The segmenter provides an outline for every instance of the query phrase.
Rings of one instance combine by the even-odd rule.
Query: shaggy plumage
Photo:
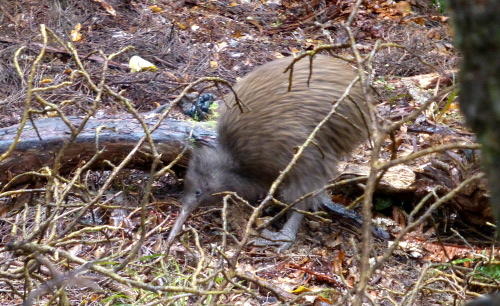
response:
[[[310,62],[306,59],[296,62],[293,71],[292,88],[289,92],[289,73],[283,73],[293,59],[289,58],[279,59],[261,66],[244,77],[234,88],[238,97],[245,105],[243,114],[236,104],[235,96],[231,93],[226,99],[228,108],[222,111],[218,125],[218,148],[199,148],[194,151],[185,180],[185,191],[182,211],[170,234],[168,243],[171,243],[187,216],[194,208],[221,200],[211,194],[224,191],[234,191],[251,202],[265,194],[279,174],[288,164],[297,148],[303,144],[320,121],[330,112],[333,103],[340,98],[357,75],[347,64],[327,56],[317,55],[313,60],[312,74],[309,84]],[[288,204],[308,193],[324,186],[331,179],[335,177],[339,158],[354,149],[359,143],[367,138],[368,111],[358,82],[352,88],[347,99],[338,105],[337,112],[318,132],[313,142],[304,152],[297,163],[287,175],[279,190],[279,197]],[[296,238],[296,233],[303,218],[302,214],[294,212],[279,233],[267,231],[262,234],[269,243],[279,245],[282,250],[288,248]],[[321,204],[333,205],[325,193],[298,203],[296,207],[307,210],[317,209]],[[267,244],[261,239],[259,244]]]

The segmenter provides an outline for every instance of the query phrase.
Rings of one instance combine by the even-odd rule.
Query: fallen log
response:
[[[90,169],[110,169],[109,162],[116,165],[121,162],[145,134],[143,129],[137,120],[130,116],[104,116],[90,119],[82,131],[66,151],[61,162],[60,174],[69,173],[79,166],[90,160],[96,153],[98,148],[103,151]],[[32,123],[27,123],[22,132],[20,140],[11,155],[0,162],[0,186],[4,185],[15,176],[28,171],[36,171],[44,166],[52,167],[56,156],[64,143],[69,141],[71,134],[69,127],[58,117],[38,119]],[[166,119],[152,134],[153,141],[163,163],[167,164],[174,160],[187,144],[193,142],[201,142],[214,145],[215,141],[215,133],[210,123],[203,123]],[[147,169],[151,164],[152,159],[150,145],[145,141],[126,167]],[[6,152],[12,144],[19,125],[0,129],[0,154]],[[158,116],[147,116],[144,121],[150,129],[158,120]],[[67,117],[73,126],[79,126],[83,119],[79,117]],[[29,181],[30,177],[26,176],[16,181],[16,185]],[[187,163],[187,157],[183,157],[178,164],[184,167]]]

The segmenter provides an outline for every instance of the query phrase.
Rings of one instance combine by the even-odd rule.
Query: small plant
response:
[[[431,5],[437,9],[439,13],[443,13],[448,10],[448,1],[446,0],[431,0]]]

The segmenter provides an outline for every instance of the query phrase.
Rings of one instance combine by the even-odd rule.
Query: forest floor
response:
[[[16,211],[0,207],[0,305],[50,303],[56,300],[82,305],[147,304],[183,304],[277,305],[287,301],[293,304],[348,304],[360,278],[361,235],[358,229],[340,222],[308,218],[292,248],[280,255],[271,248],[245,247],[235,263],[223,260],[238,248],[231,238],[224,242],[220,209],[208,209],[185,222],[193,229],[189,238],[176,240],[167,257],[164,243],[180,206],[182,169],[158,179],[153,183],[153,199],[147,205],[147,220],[142,228],[147,234],[141,238],[141,198],[149,175],[138,170],[123,169],[93,208],[78,216],[79,209],[86,200],[75,192],[50,224],[43,226],[43,219],[58,209],[41,205],[49,202],[42,191],[27,198],[2,192],[0,204],[8,208],[17,200]],[[28,76],[43,47],[42,23],[51,31],[45,53],[34,72],[34,87],[51,87],[66,81],[77,67],[74,56],[53,37],[74,44],[89,79],[97,84],[105,75],[105,84],[131,101],[138,112],[144,113],[173,101],[187,85],[202,77],[220,77],[232,83],[261,64],[286,56],[348,41],[348,36],[342,25],[354,10],[354,1],[236,0],[137,0],[39,1],[18,0],[0,3],[0,129],[20,123],[28,95]],[[484,178],[463,189],[404,236],[382,265],[370,278],[366,301],[376,305],[458,305],[479,295],[500,290],[498,265],[491,255],[498,255],[494,245]],[[357,11],[351,27],[360,54],[367,56],[378,42],[391,43],[375,53],[371,72],[377,95],[379,113],[390,122],[405,118],[436,92],[456,83],[459,55],[453,45],[450,20],[433,1],[383,1],[367,0]],[[391,241],[374,241],[372,263],[382,258],[398,235],[413,222],[410,212],[429,193],[436,192],[414,219],[418,219],[432,203],[478,172],[478,163],[472,150],[459,149],[411,160],[393,172],[387,187],[378,189],[374,198],[376,208],[374,222],[391,233]],[[453,92],[434,103],[414,120],[403,125],[384,143],[381,159],[389,160],[395,150],[402,157],[420,150],[453,143],[474,144],[474,136],[465,126]],[[84,116],[96,97],[95,90],[80,76],[71,85],[40,92],[41,97],[58,106],[68,116]],[[228,227],[237,239],[242,236],[251,209],[241,204],[228,209]],[[79,181],[90,195],[99,189],[110,175],[110,171],[86,171]],[[128,111],[113,95],[104,94],[98,106],[99,112],[117,116]],[[364,144],[341,170],[367,167],[370,156],[369,146]],[[134,54],[154,64],[155,69],[131,74],[128,64]],[[332,189],[334,200],[350,206],[362,191]],[[198,93],[211,92],[221,101],[228,88],[198,86],[188,95],[195,100]],[[51,248],[12,251],[9,243],[23,239]],[[33,120],[51,115],[43,103],[33,100]],[[169,116],[182,120],[192,120],[177,106]],[[120,51],[129,46],[134,47],[116,55],[103,71],[103,57]],[[338,56],[349,57],[351,53],[349,47],[330,51]],[[42,190],[46,181],[41,179],[28,188]],[[397,184],[408,171],[411,175],[410,184]],[[127,258],[139,240],[140,246],[135,257]],[[66,237],[53,238],[71,225]],[[14,56],[21,46],[26,47],[17,58],[17,70]],[[61,185],[52,191],[69,183],[61,178]],[[126,267],[113,271],[122,262]],[[445,186],[437,193],[436,185]]]

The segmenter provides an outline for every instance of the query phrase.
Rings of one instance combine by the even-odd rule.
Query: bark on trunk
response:
[[[456,31],[456,44],[461,51],[463,56],[460,78],[461,91],[460,98],[461,108],[469,124],[477,134],[478,140],[483,146],[483,163],[488,176],[491,193],[492,212],[500,227],[500,94],[500,2],[496,0],[451,0],[450,3],[453,14]]]

